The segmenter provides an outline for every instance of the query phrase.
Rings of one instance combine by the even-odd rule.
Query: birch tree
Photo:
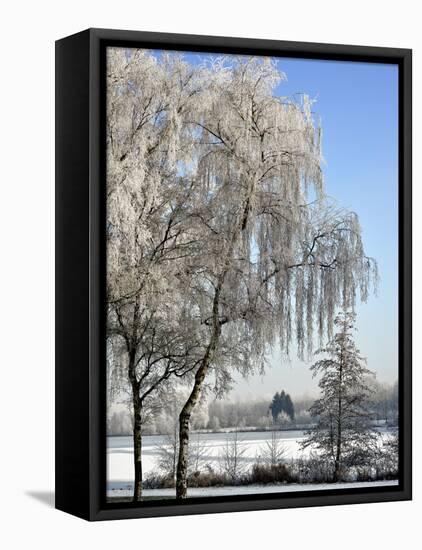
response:
[[[189,396],[180,414],[177,498],[187,497],[187,465],[190,419],[210,371],[220,372],[221,364],[226,367],[222,372],[230,378],[231,369],[242,369],[246,374],[258,365],[263,368],[266,354],[278,339],[283,350],[288,352],[290,343],[296,341],[300,358],[312,351],[315,324],[320,339],[332,330],[335,308],[342,303],[353,304],[359,291],[362,300],[366,300],[372,279],[376,279],[376,263],[365,256],[357,216],[334,208],[325,200],[321,168],[320,128],[314,125],[310,100],[304,97],[300,103],[274,96],[274,88],[284,78],[270,59],[246,58],[220,62],[217,68],[224,76],[211,81],[209,101],[203,105],[200,119],[190,121],[197,130],[198,169],[197,177],[205,191],[202,209],[198,210],[193,221],[201,238],[200,255],[192,262],[190,292],[201,313],[205,347]]]
[[[142,493],[142,422],[146,401],[163,389],[163,384],[173,376],[183,376],[196,366],[195,350],[200,346],[182,285],[183,259],[196,244],[195,239],[183,223],[192,194],[192,183],[188,170],[181,170],[176,163],[189,163],[192,141],[183,128],[182,118],[195,116],[200,88],[199,72],[192,69],[178,57],[165,55],[160,62],[143,50],[126,51],[120,48],[112,48],[108,50],[107,71],[107,267],[108,335],[119,351],[111,365],[110,383],[117,386],[123,379],[131,389],[134,449],[134,501],[140,500]]]
[[[355,315],[349,311],[344,311],[335,318],[335,325],[338,330],[327,346],[317,352],[329,356],[316,362],[311,368],[314,376],[322,375],[319,384],[321,395],[311,408],[311,415],[318,420],[316,426],[310,430],[301,447],[305,448],[310,446],[317,451],[320,458],[331,463],[334,483],[339,481],[346,467],[366,465],[377,453],[377,435],[370,423],[371,417],[369,402],[371,391],[368,387],[367,378],[373,374],[366,368],[366,362],[355,345],[353,338]]]

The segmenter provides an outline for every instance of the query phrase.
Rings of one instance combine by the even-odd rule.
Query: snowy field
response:
[[[121,497],[130,496],[133,482],[133,445],[131,436],[123,437],[108,437],[107,446],[107,492],[109,497]],[[301,485],[295,484],[288,485],[262,486],[223,487],[189,489],[189,496],[212,496],[236,494],[251,494],[305,490],[334,489],[332,484]],[[199,439],[201,445],[205,447],[202,459],[204,465],[208,464],[218,471],[220,459],[227,444],[228,439],[236,436],[232,433],[207,433],[205,434],[192,434],[191,440],[194,444]],[[244,463],[245,468],[252,465],[263,452],[267,441],[271,440],[271,432],[243,432],[237,434],[238,440],[244,452],[241,459]],[[144,478],[150,474],[158,471],[159,448],[167,442],[165,436],[144,436],[142,453]],[[300,443],[304,437],[304,431],[284,431],[278,432],[280,443],[283,447],[286,460],[293,458],[306,457],[310,451],[300,451]],[[384,482],[347,483],[339,483],[335,485],[336,489],[340,488],[388,485],[397,485],[397,481],[386,481]],[[152,489],[143,491],[145,496],[156,497],[174,496],[174,489]],[[388,433],[382,432],[383,438],[390,437]]]
[[[389,481],[359,482],[346,482],[326,484],[322,483],[318,484],[297,484],[275,485],[260,485],[238,486],[215,487],[203,488],[188,488],[188,496],[192,498],[199,497],[206,497],[229,496],[255,494],[280,493],[304,491],[323,490],[354,489],[358,488],[371,487],[398,486],[398,481],[393,480]],[[107,496],[110,498],[123,498],[132,497],[133,493],[132,484],[127,484],[127,486],[111,483],[108,489]],[[144,497],[155,498],[169,498],[175,496],[175,489],[146,489],[142,491]]]
[[[123,437],[108,437],[108,481],[133,481],[133,445],[131,436]],[[194,433],[190,436],[193,447],[199,439],[201,445],[205,446],[202,462],[209,465],[216,470],[219,466],[219,459],[223,453],[229,439],[234,437],[234,433],[210,433],[198,434]],[[244,452],[241,460],[247,465],[255,462],[265,446],[267,441],[271,438],[271,432],[240,432],[238,436],[238,441]],[[142,452],[144,478],[156,470],[159,457],[159,449],[168,439],[164,436],[144,436]],[[280,442],[285,450],[285,458],[288,459],[300,456],[299,445],[304,436],[303,431],[285,431],[280,433]]]

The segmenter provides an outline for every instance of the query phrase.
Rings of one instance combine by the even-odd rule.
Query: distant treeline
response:
[[[217,400],[202,404],[192,419],[192,429],[197,430],[207,430],[216,431],[235,428],[268,429],[273,426],[280,428],[303,428],[308,426],[312,421],[309,410],[314,401],[314,397],[306,396],[291,397],[285,391],[281,390],[271,399],[262,398],[258,399],[237,401]],[[392,426],[396,426],[398,422],[398,384],[383,384],[371,380],[372,391],[371,405],[374,421]],[[168,434],[177,422],[179,411],[178,397],[173,396],[169,401],[151,414],[145,424],[144,434]],[[107,435],[129,435],[133,432],[129,407],[123,407],[119,410],[114,410],[109,415],[107,423]]]
[[[211,429],[244,428],[246,427],[266,429],[273,425],[287,426],[293,423],[302,424],[308,424],[310,421],[310,415],[308,410],[313,402],[313,398],[309,397],[302,397],[292,400],[289,395],[283,391],[280,393],[276,393],[272,400],[264,399],[249,401],[239,401],[235,402],[225,401],[215,401],[209,404],[208,408],[209,420],[207,428]]]

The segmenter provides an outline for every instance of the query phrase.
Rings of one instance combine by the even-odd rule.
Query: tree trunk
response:
[[[177,499],[187,498],[188,445],[189,447],[190,420],[193,409],[200,399],[203,384],[221,335],[221,323],[219,315],[220,298],[224,282],[228,272],[230,263],[236,243],[239,238],[242,231],[246,228],[248,219],[250,201],[256,181],[253,180],[245,200],[243,208],[243,215],[234,228],[227,251],[225,255],[225,259],[222,263],[223,267],[215,290],[212,313],[212,326],[213,328],[210,340],[198,371],[196,372],[194,385],[192,391],[179,416],[179,455],[177,467],[176,494]]]
[[[342,413],[342,398],[343,370],[343,351],[342,349],[340,355],[339,378],[338,403],[338,412],[336,449],[335,464],[333,480],[334,482],[338,482],[340,477],[341,461],[342,437],[342,424],[343,420]]]
[[[179,416],[179,453],[177,467],[176,490],[176,498],[181,499],[187,497],[187,482],[188,460],[188,453],[190,426],[190,420],[192,412],[200,397],[204,380],[206,376],[211,359],[211,350],[209,344],[207,352],[195,376],[195,382],[192,391]]]
[[[128,375],[132,389],[132,401],[134,418],[133,419],[133,433],[134,455],[134,484],[133,501],[136,502],[140,501],[142,497],[142,400],[140,397],[140,385],[137,379],[136,372],[136,362],[137,334],[139,314],[139,297],[137,296],[134,304],[132,324],[132,333],[127,340],[128,360]]]
[[[140,501],[142,497],[142,404],[139,398],[138,388],[133,388],[134,396],[133,402],[134,412],[133,436],[134,452],[134,484],[133,501],[136,502]],[[135,391],[137,395],[135,396]]]
[[[336,448],[335,465],[333,478],[333,482],[337,482],[340,480],[341,466],[341,459],[342,437],[342,431],[341,420],[339,419],[337,430],[336,439],[337,437]]]
[[[177,468],[176,491],[176,498],[182,499],[187,497],[187,481],[188,459],[188,452],[191,414],[200,397],[205,378],[214,353],[217,347],[221,331],[221,326],[218,317],[219,298],[221,289],[221,285],[218,286],[214,299],[213,312],[213,332],[200,366],[196,372],[194,385],[192,391],[179,416],[179,454]]]
[[[140,501],[142,497],[142,401],[140,397],[140,388],[136,376],[136,368],[135,364],[136,354],[136,349],[133,345],[129,350],[129,362],[128,369],[129,379],[131,383],[132,391],[133,419],[133,435],[134,457],[134,482],[133,501],[136,502]]]
[[[340,459],[338,451],[336,456],[335,463],[335,467],[333,477],[333,482],[335,483],[339,481],[340,475]]]

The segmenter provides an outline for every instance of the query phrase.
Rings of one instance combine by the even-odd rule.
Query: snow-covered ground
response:
[[[188,496],[192,498],[199,497],[231,496],[238,495],[261,494],[321,490],[325,490],[352,489],[368,487],[398,486],[398,481],[394,480],[390,481],[358,482],[327,484],[296,484],[274,485],[261,485],[233,486],[202,488],[188,488]],[[110,498],[123,497],[131,497],[133,494],[132,484],[128,484],[124,486],[118,483],[111,483],[108,488],[107,495]],[[144,497],[154,498],[175,497],[175,489],[147,489],[143,491]]]
[[[130,495],[133,481],[133,445],[131,436],[125,437],[109,437],[107,445],[107,484],[108,496],[121,497]],[[369,483],[341,483],[334,486],[321,484],[304,486],[293,484],[286,485],[266,486],[224,487],[189,489],[191,496],[211,496],[235,494],[255,494],[259,493],[327,489],[365,486]],[[235,437],[235,433],[205,433],[203,434],[192,434],[191,440],[194,446],[198,440],[205,448],[202,457],[203,465],[208,464],[216,470],[219,466],[219,460],[229,439]],[[242,432],[237,434],[238,440],[244,452],[241,459],[246,468],[254,463],[263,452],[267,441],[271,440],[271,432]],[[143,441],[143,468],[144,478],[150,474],[158,471],[157,465],[159,456],[159,448],[167,442],[165,436],[144,436]],[[300,443],[304,437],[304,432],[296,430],[279,432],[279,440],[284,450],[286,459],[304,457],[309,454],[309,450],[305,451],[300,451]],[[174,489],[153,489],[144,491],[145,496],[174,496]],[[394,482],[369,482],[370,486],[387,485],[393,485],[398,483]],[[388,433],[382,431],[382,437],[389,437]]]

